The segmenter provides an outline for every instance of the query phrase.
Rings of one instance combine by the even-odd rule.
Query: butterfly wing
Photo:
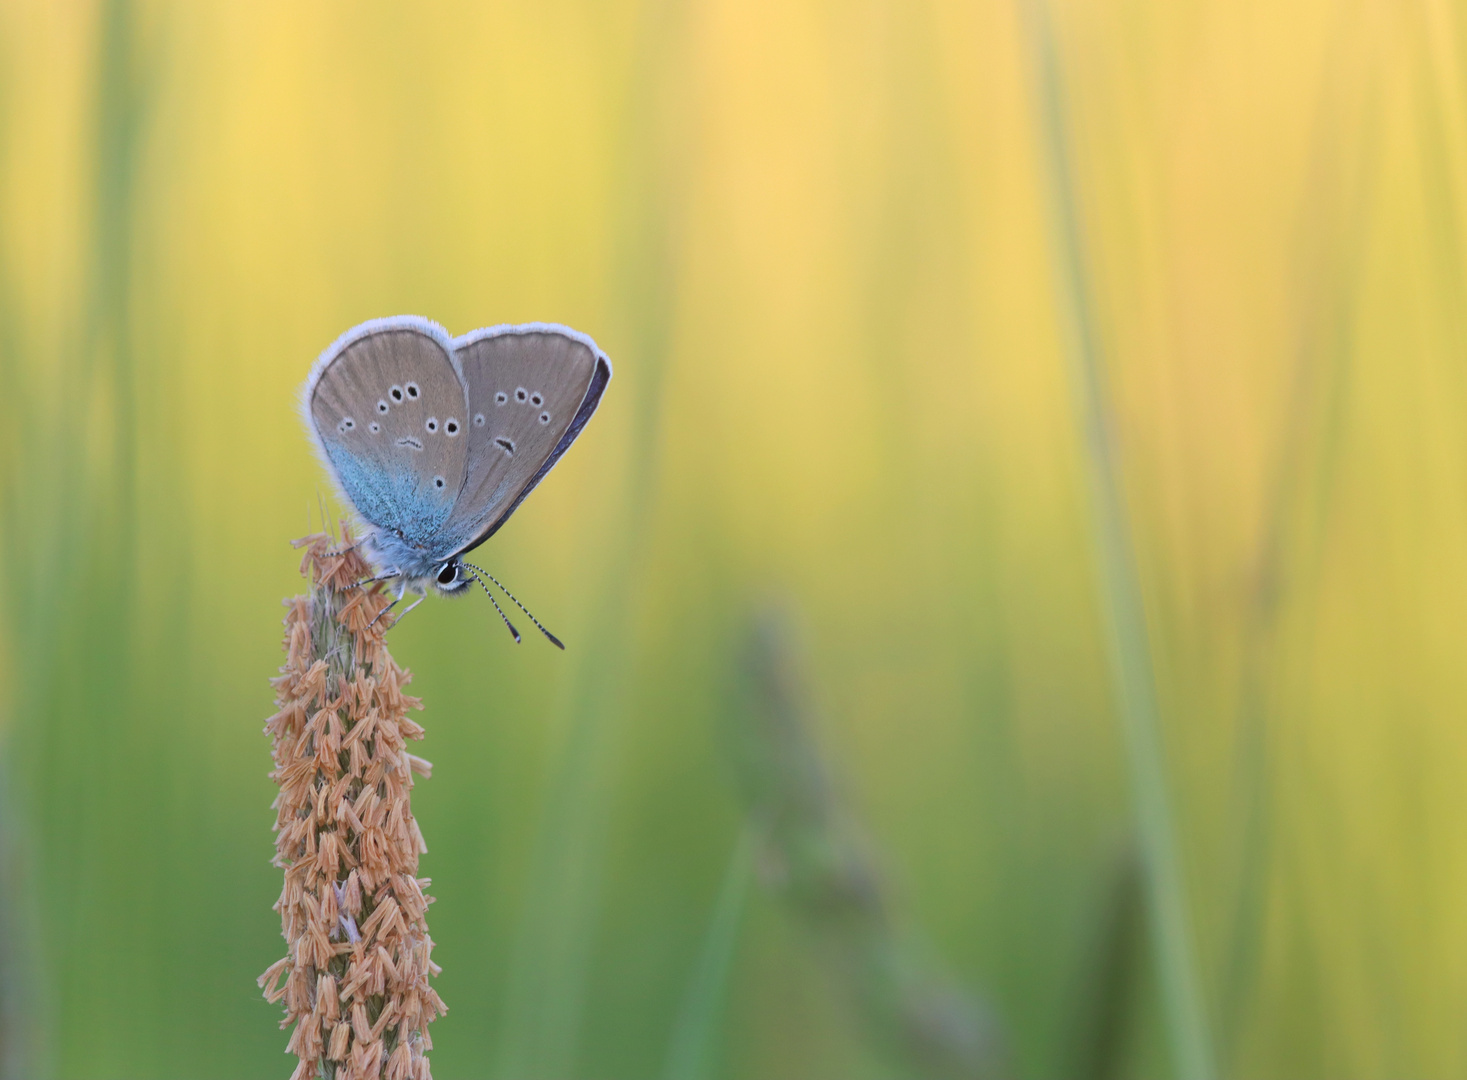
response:
[[[320,357],[304,389],[303,406],[319,450],[343,492],[367,522],[396,534],[410,545],[436,556],[442,525],[449,519],[463,483],[468,452],[468,400],[452,357],[453,341],[439,325],[417,317],[400,317],[367,322],[347,332]]]
[[[455,356],[469,395],[468,460],[464,489],[444,532],[462,553],[478,545],[494,533],[556,463],[594,413],[611,375],[611,363],[588,336],[554,324],[526,324],[482,329],[455,340]]]

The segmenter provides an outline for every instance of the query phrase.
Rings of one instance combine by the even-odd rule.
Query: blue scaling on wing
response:
[[[452,512],[458,490],[436,489],[433,477],[419,475],[409,468],[385,466],[372,458],[355,454],[343,444],[324,439],[326,448],[344,491],[358,511],[368,522],[395,533],[414,547],[428,549],[435,547],[443,524]]]
[[[410,563],[415,574],[431,572],[430,561],[443,554],[441,533],[463,487],[470,423],[467,394],[452,357],[452,341],[438,325],[412,316],[373,321],[351,330],[323,353],[305,387],[303,405],[318,448],[343,492],[370,530],[369,547],[384,553],[389,547],[398,563]]]

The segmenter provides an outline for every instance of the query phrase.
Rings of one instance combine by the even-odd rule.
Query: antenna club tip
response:
[[[545,635],[553,645],[554,645],[562,651],[565,651],[565,645],[554,635],[547,631],[544,631]]]

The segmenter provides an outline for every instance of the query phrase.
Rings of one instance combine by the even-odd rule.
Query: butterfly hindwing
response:
[[[468,443],[467,478],[458,503],[443,531],[463,552],[491,536],[562,455],[594,411],[611,373],[610,363],[589,338],[567,328],[548,324],[528,324],[479,330],[455,341],[455,356],[468,393]]]
[[[365,323],[346,334],[320,357],[305,390],[304,405],[322,452],[344,493],[369,523],[395,533],[414,548],[436,547],[462,489],[469,450],[469,416],[467,394],[452,357],[453,342],[442,328],[424,319],[402,317]]]

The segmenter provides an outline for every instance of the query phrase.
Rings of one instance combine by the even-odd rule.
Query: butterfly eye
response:
[[[389,404],[384,400],[379,400],[376,407],[379,414],[386,414],[389,410]]]
[[[515,396],[517,401],[522,402],[527,401],[528,393],[522,386],[515,391]]]
[[[506,403],[508,399],[507,395],[504,391],[496,392],[495,399],[496,405],[502,405]]]
[[[439,584],[446,586],[451,584],[457,579],[457,568],[455,564],[450,563],[444,565],[439,571],[436,579]]]
[[[371,433],[375,434],[380,432],[381,428],[380,424],[374,421],[369,424],[369,429]]]
[[[459,429],[459,425],[456,419],[450,418],[446,421],[444,429],[447,435],[452,436],[456,435]]]
[[[438,420],[434,417],[430,417],[426,423],[427,432],[434,433],[438,430]]]
[[[339,432],[344,433],[353,430],[355,426],[355,420],[351,417],[345,417],[338,426]]]
[[[404,401],[404,392],[401,386],[394,385],[390,388],[389,395],[394,401],[399,402]]]
[[[543,425],[548,424],[551,419],[551,415],[547,412],[542,412],[539,416],[539,422]]]
[[[543,404],[544,398],[538,391],[537,393],[532,394],[530,399],[532,404],[537,407]]]
[[[417,384],[409,382],[405,387],[407,395],[410,399],[415,399],[419,397],[419,389]]]
[[[475,426],[483,427],[485,425],[486,421],[484,414],[479,413],[474,416],[473,422]]]

